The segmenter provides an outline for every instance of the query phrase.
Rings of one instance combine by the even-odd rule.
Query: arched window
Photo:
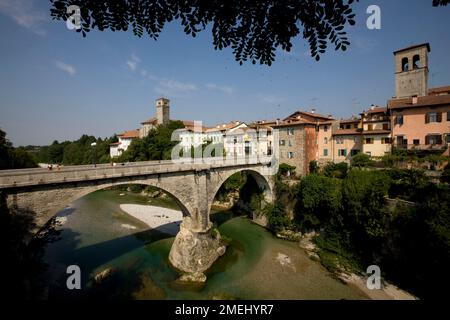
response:
[[[419,55],[414,55],[413,60],[413,67],[414,69],[418,69],[421,68],[421,64],[420,57]]]
[[[402,71],[408,71],[409,69],[409,61],[407,57],[406,57],[402,59]]]

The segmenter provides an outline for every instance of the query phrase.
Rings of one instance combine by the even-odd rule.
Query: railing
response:
[[[394,144],[393,147],[398,150],[410,150],[425,151],[429,150],[430,151],[438,151],[447,149],[449,146],[449,144],[398,144]]]
[[[226,157],[204,158],[183,158],[175,160],[138,162],[119,164],[115,166],[108,164],[93,166],[75,166],[63,167],[59,170],[51,170],[39,168],[34,169],[4,170],[0,172],[0,188],[16,187],[54,183],[62,183],[126,177],[174,172],[191,171],[195,171],[216,168],[247,165],[269,164],[273,160],[271,156],[250,156],[248,157]]]

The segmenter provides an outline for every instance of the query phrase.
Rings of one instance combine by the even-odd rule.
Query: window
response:
[[[328,139],[326,136],[324,139],[324,144],[328,144]]]
[[[421,68],[420,56],[418,55],[414,55],[413,60],[413,69],[417,69]]]
[[[371,156],[371,152],[370,151],[366,151],[368,152],[364,152],[369,156]]]
[[[291,140],[288,140],[288,146],[292,147],[290,146],[292,146]]]
[[[420,139],[414,139],[413,142],[413,144],[417,146],[418,145],[420,144]]]
[[[365,140],[365,144],[373,144],[374,143],[374,139],[372,138],[366,138]]]
[[[403,115],[397,115],[395,118],[395,124],[398,125],[403,125],[404,122]]]
[[[349,124],[345,126],[345,129],[351,129],[351,125]]]
[[[450,111],[448,111],[447,114],[447,121],[450,121]]]
[[[442,114],[437,112],[431,112],[425,115],[425,123],[430,123],[441,122],[442,120]]]
[[[288,152],[288,158],[290,159],[294,158],[294,152]]]
[[[324,149],[323,152],[323,156],[326,156],[324,157],[328,156],[328,149]]]
[[[390,144],[391,143],[391,139],[387,137],[388,138],[382,138],[381,141],[382,144]]]
[[[336,144],[343,144],[343,138],[341,137],[337,137],[336,140]]]
[[[280,140],[279,142],[280,146],[285,146],[285,140]]]
[[[446,142],[449,143],[450,143],[450,133],[447,133],[446,138]]]
[[[425,137],[425,144],[430,145],[438,145],[442,144],[442,137],[439,135],[429,135]]]
[[[403,73],[404,71],[408,71],[409,69],[409,61],[407,57],[406,57],[402,59],[402,69]]]
[[[389,130],[389,124],[387,123],[383,123],[383,130]]]
[[[347,149],[339,149],[338,152],[338,156],[342,156],[346,157],[347,155]]]
[[[288,128],[287,131],[288,135],[294,135],[294,129],[292,128]]]
[[[324,132],[327,132],[328,131],[328,127],[326,124],[324,127]]]
[[[370,124],[368,126],[368,131],[373,131],[373,126],[374,125]]]

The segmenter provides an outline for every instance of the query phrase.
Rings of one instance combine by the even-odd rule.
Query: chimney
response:
[[[276,120],[276,124],[277,126],[280,122],[280,119],[278,117]]]
[[[311,113],[313,113],[314,114],[316,110],[314,107],[312,110],[311,108]]]

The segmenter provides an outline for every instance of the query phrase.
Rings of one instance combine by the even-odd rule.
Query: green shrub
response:
[[[374,162],[369,155],[368,155],[364,153],[360,152],[352,158],[352,166],[357,167],[367,167],[372,166]]]
[[[344,162],[343,162],[335,164],[336,163],[328,163],[323,169],[323,174],[328,177],[337,178],[338,178],[342,179],[346,177],[348,170],[348,164]]]
[[[279,169],[278,174],[284,176],[291,176],[295,175],[295,171],[296,167],[294,166],[289,165],[285,163],[281,163],[279,166]]]

